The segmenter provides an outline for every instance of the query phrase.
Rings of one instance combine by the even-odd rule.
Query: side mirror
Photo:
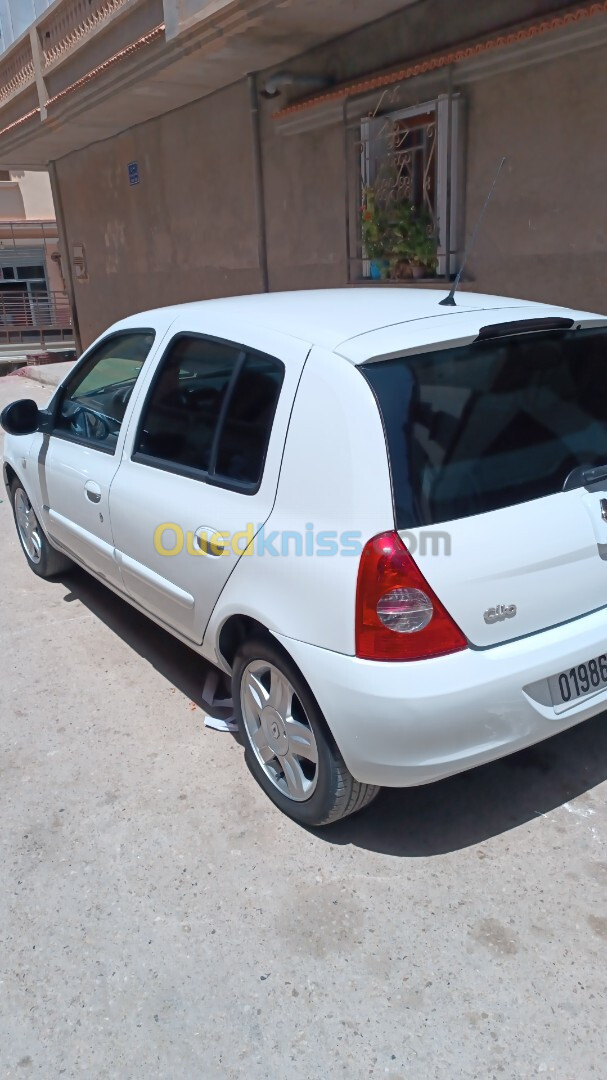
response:
[[[7,433],[14,435],[26,435],[35,433],[39,427],[41,416],[37,403],[31,399],[21,399],[6,406],[0,415],[0,424]]]

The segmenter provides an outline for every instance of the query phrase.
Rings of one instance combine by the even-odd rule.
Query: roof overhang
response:
[[[394,107],[400,90],[405,93],[408,82],[415,79],[416,89],[422,96],[430,97],[437,85],[446,82],[459,87],[502,72],[515,70],[607,43],[607,0],[601,0],[557,13],[549,17],[532,20],[435,54],[419,57],[395,69],[369,73],[361,77],[304,97],[276,110],[273,117],[279,130],[286,134],[296,134],[331,124],[343,116],[355,120],[371,112],[381,111],[382,105]]]
[[[94,0],[93,15],[78,23],[80,8],[71,0],[58,0],[0,59],[0,168],[45,168],[52,161],[233,84],[250,72],[267,70],[320,44],[424,0],[373,0],[371,19],[368,6],[345,0],[289,0],[288,4],[267,0],[109,0]]]

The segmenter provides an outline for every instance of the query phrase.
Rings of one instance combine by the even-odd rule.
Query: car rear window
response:
[[[360,368],[376,395],[384,424],[390,461],[397,527],[402,529],[445,522],[491,511],[556,493],[575,469],[607,464],[607,330],[603,329],[527,334],[473,343],[467,346],[365,364]]]

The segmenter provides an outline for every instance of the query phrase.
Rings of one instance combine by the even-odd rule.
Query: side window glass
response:
[[[241,370],[229,402],[219,440],[216,467],[218,479],[224,477],[239,483],[258,484],[261,479],[273,421],[284,372],[282,364],[263,356],[249,354]]]
[[[242,355],[243,350],[197,337],[184,335],[175,340],[162,362],[144,410],[135,452],[190,469],[208,472],[214,435],[224,400],[233,375]]]
[[[144,409],[134,452],[138,460],[153,459],[189,473],[203,473],[211,479],[246,489],[258,484],[261,478],[274,415],[284,373],[284,366],[277,360],[230,345],[190,335],[179,335],[172,344],[161,364]]]
[[[66,387],[55,423],[54,430],[96,445],[101,449],[114,451],[130,397],[142,367],[152,347],[155,335],[150,331],[133,331],[114,335],[96,348]]]

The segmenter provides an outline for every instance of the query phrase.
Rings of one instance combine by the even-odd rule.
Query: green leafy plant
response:
[[[396,202],[386,206],[381,205],[372,186],[364,189],[364,201],[361,209],[363,242],[366,257],[375,262],[383,278],[397,279],[415,276],[420,272],[430,275],[436,273],[437,261],[437,241],[433,220],[426,208],[418,208],[405,201]]]
[[[373,260],[382,260],[387,253],[386,248],[386,240],[389,226],[388,213],[378,205],[373,188],[367,187],[364,192],[364,200],[362,208],[361,206],[363,241],[366,256]]]

